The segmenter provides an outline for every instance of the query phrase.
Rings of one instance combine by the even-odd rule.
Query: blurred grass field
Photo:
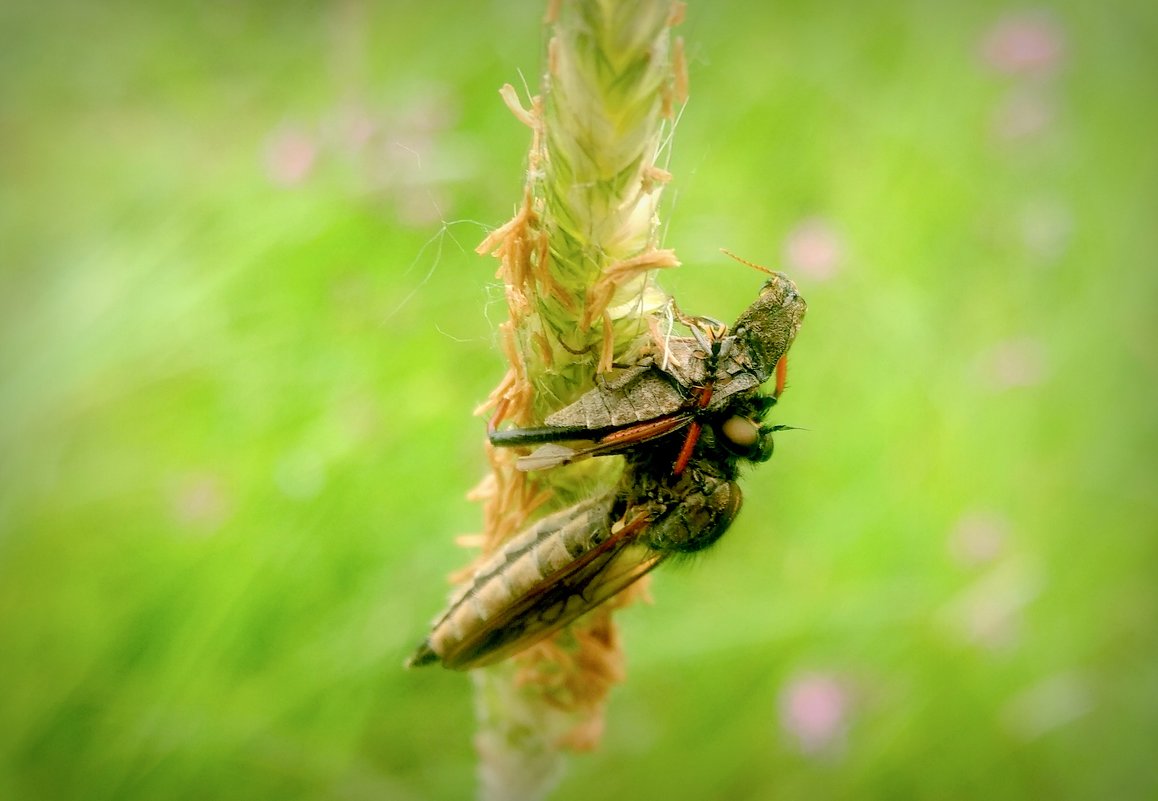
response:
[[[0,688],[0,799],[462,799],[473,793],[471,682],[450,672],[399,667],[446,596],[445,575],[467,560],[451,539],[479,527],[480,513],[463,495],[483,474],[483,422],[470,414],[503,373],[494,329],[505,313],[494,264],[471,250],[518,202],[528,135],[498,100],[502,82],[538,84],[542,2],[55,3],[0,6]],[[745,478],[745,513],[708,557],[655,577],[654,603],[621,614],[631,677],[613,695],[603,750],[574,760],[555,798],[776,799],[1141,799],[1158,797],[1158,474],[1158,324],[1158,7],[1146,2],[777,4],[691,2],[685,25],[692,95],[676,134],[664,236],[686,265],[663,280],[687,310],[731,320],[753,298],[761,277],[721,257],[719,246],[793,274],[810,304],[777,420],[807,429],[780,435],[775,459]]]

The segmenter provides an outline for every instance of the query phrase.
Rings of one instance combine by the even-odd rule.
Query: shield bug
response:
[[[709,318],[684,318],[694,337],[668,337],[655,344],[663,356],[653,355],[604,381],[567,406],[548,416],[541,427],[489,431],[490,442],[499,447],[542,446],[518,461],[519,469],[534,470],[557,466],[590,457],[623,453],[687,429],[682,445],[673,461],[672,470],[678,475],[687,467],[705,420],[726,420],[734,416],[735,401],[758,396],[759,387],[775,374],[775,389],[765,402],[770,408],[783,390],[786,377],[786,355],[801,324],[807,306],[791,280],[781,273],[772,273],[756,300],[743,312],[730,329]],[[722,432],[742,432],[743,424],[737,423]]]

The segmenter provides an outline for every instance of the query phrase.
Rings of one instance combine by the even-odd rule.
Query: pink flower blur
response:
[[[1007,74],[1044,74],[1055,71],[1066,55],[1063,31],[1055,20],[1040,12],[1021,12],[1008,15],[997,21],[984,37],[981,49],[983,59],[987,65]]]
[[[848,696],[841,683],[830,675],[816,673],[802,675],[790,681],[782,691],[780,698],[780,719],[783,729],[796,740],[798,746],[802,752],[812,755],[828,751],[842,744],[847,727]]]
[[[1039,91],[1018,90],[1010,93],[995,108],[991,122],[991,127],[994,137],[1003,141],[1014,141],[1028,139],[1038,136],[1048,131],[1056,116],[1053,103]]]
[[[289,187],[299,184],[308,177],[314,165],[317,154],[317,146],[311,138],[299,131],[287,131],[276,135],[267,147],[266,158],[266,172],[271,181],[280,186]]]
[[[1019,216],[1020,231],[1023,245],[1029,253],[1045,262],[1053,261],[1062,257],[1068,248],[1073,234],[1074,223],[1072,215],[1066,207],[1055,201],[1045,199],[1029,204]]]
[[[171,493],[171,507],[173,516],[178,523],[186,526],[208,530],[218,528],[231,514],[231,505],[225,488],[219,476],[212,473],[195,473],[180,478]]]
[[[950,535],[949,542],[949,549],[955,560],[964,566],[974,567],[989,563],[998,557],[1004,549],[1010,526],[1008,521],[1004,516],[992,511],[974,511],[963,516],[958,520]]]
[[[996,345],[985,356],[983,366],[986,380],[994,388],[1000,390],[1038,385],[1044,381],[1048,371],[1046,346],[1038,340],[1028,337],[1008,339]]]
[[[787,269],[818,281],[824,281],[833,278],[836,274],[843,256],[843,246],[839,236],[831,225],[823,219],[814,217],[802,220],[791,230],[785,240],[783,257]]]

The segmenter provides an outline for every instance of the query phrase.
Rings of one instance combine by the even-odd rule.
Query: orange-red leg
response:
[[[785,390],[787,374],[787,355],[785,353],[778,361],[775,370],[776,383],[773,397],[778,397]]]
[[[688,432],[676,461],[673,472],[677,477],[681,474],[689,462],[703,427],[698,420],[692,420]],[[714,384],[710,382],[696,390],[696,409],[701,410],[706,409],[712,398]]]
[[[686,467],[689,462],[700,434],[702,426],[699,422],[694,420],[690,423],[689,430],[675,464],[673,471],[676,476],[680,475]]]

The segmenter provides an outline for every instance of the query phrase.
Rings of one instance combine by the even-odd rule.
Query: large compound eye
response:
[[[761,426],[750,418],[736,415],[726,420],[720,427],[720,432],[723,436],[724,445],[737,454],[755,462],[764,462],[772,457],[774,446],[772,432],[776,427]]]
[[[760,440],[755,449],[755,453],[748,458],[755,462],[763,462],[768,460],[772,457],[774,449],[774,443],[771,431],[767,430],[762,430]]]
[[[739,452],[750,452],[758,446],[761,438],[760,426],[746,417],[734,416],[725,421],[721,427],[721,432],[730,443],[735,446],[735,450]]]

